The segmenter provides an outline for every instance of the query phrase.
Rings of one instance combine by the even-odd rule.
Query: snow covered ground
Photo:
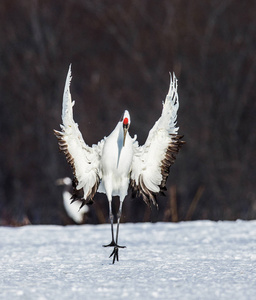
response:
[[[120,244],[128,247],[119,251],[119,261],[114,264],[108,257],[111,252],[111,248],[103,248],[102,244],[110,243],[110,225],[54,226],[28,226],[17,228],[0,227],[0,299],[91,299],[232,299],[256,299],[256,221],[219,222],[203,221],[176,223],[161,223],[121,224],[120,231]]]

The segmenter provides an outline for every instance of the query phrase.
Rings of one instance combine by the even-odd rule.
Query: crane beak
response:
[[[123,130],[123,148],[125,146],[125,142],[126,136],[128,129],[128,127],[124,127]]]

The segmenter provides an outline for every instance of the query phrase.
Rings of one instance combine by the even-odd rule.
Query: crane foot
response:
[[[112,241],[111,243],[107,245],[103,245],[103,247],[113,247],[122,248],[126,248],[126,246],[121,246],[116,244],[116,242]]]
[[[113,262],[112,263],[114,264],[116,259],[118,262],[119,260],[118,256],[118,252],[119,248],[116,246],[115,246],[113,251],[109,257],[109,258],[113,256]]]
[[[109,258],[113,256],[113,262],[112,262],[114,265],[115,261],[119,261],[118,252],[119,248],[126,248],[126,246],[123,246],[117,245],[115,241],[112,241],[111,243],[107,245],[103,245],[103,247],[114,247],[113,251],[112,252],[109,257]]]

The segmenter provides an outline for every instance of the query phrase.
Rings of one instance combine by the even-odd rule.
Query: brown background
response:
[[[61,188],[55,186],[55,179],[72,175],[63,155],[59,153],[56,139],[52,132],[52,128],[59,129],[63,88],[67,70],[71,62],[73,71],[72,94],[76,102],[74,114],[86,141],[91,145],[110,133],[125,109],[129,110],[132,120],[130,135],[138,134],[139,143],[144,143],[148,132],[161,113],[161,103],[168,91],[169,71],[174,71],[179,81],[180,108],[178,118],[180,133],[185,135],[186,144],[181,151],[169,177],[167,198],[159,198],[160,209],[151,213],[141,200],[125,200],[123,221],[173,221],[189,219],[251,219],[256,217],[256,194],[255,190],[256,106],[256,1],[208,0],[187,1],[183,0],[163,1],[130,0],[116,1],[112,0],[42,1],[31,0],[17,1],[5,0],[0,2],[0,165],[0,224],[18,225],[28,221],[34,224],[44,223],[69,224],[62,205]],[[107,202],[103,195],[97,195],[93,206],[85,222],[100,223],[107,221]]]

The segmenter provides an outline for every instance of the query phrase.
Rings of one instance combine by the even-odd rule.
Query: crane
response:
[[[96,192],[105,193],[109,203],[109,216],[111,227],[111,243],[102,246],[107,247],[113,247],[113,250],[109,257],[113,257],[112,264],[119,260],[118,249],[126,247],[118,245],[119,228],[122,211],[123,202],[130,187],[134,197],[142,197],[146,204],[158,206],[156,198],[156,195],[166,190],[166,183],[170,167],[174,162],[177,154],[180,148],[185,142],[181,140],[183,136],[178,135],[178,127],[176,127],[177,112],[179,107],[179,103],[177,89],[177,80],[174,74],[170,76],[170,83],[169,90],[163,105],[162,113],[160,117],[149,132],[148,136],[144,145],[139,146],[136,135],[132,138],[129,133],[129,128],[131,124],[131,120],[129,112],[125,110],[115,128],[109,135],[90,147],[86,144],[78,127],[73,118],[73,107],[75,103],[72,99],[70,91],[71,78],[71,64],[68,70],[64,90],[62,108],[62,120],[61,131],[54,130],[60,149],[64,154],[73,171],[74,176],[73,181],[74,190],[72,198],[81,200],[83,205],[93,203],[93,198]],[[119,196],[119,209],[117,213],[116,235],[114,237],[114,217],[112,211],[112,196]]]
[[[69,201],[73,198],[71,193],[72,189],[72,182],[71,178],[67,177],[63,178],[60,178],[56,180],[56,185],[63,186],[63,190],[62,194],[63,200],[63,205],[68,216],[77,224],[82,224],[84,219],[84,215],[89,212],[89,207],[86,205],[82,205],[83,202],[79,201]]]

